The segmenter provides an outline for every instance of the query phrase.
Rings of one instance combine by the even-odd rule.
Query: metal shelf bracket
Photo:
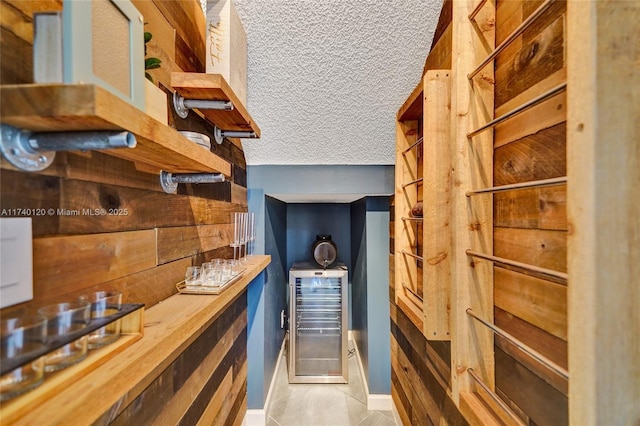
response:
[[[210,183],[217,183],[225,181],[225,176],[221,173],[202,173],[180,174],[174,174],[164,171],[160,171],[160,182],[161,186],[166,193],[175,194],[179,183],[189,183],[193,184]]]
[[[184,119],[188,116],[188,111],[195,108],[199,109],[224,110],[233,110],[234,108],[232,102],[219,100],[208,100],[186,99],[178,93],[174,91],[173,96],[173,107],[178,116]]]
[[[216,126],[214,126],[214,139],[217,144],[222,144],[224,138],[256,138],[256,133],[252,131],[228,131],[222,130]]]
[[[50,166],[55,158],[55,151],[71,151],[78,150],[82,151],[111,149],[118,148],[134,148],[137,142],[134,134],[124,131],[51,132],[33,133],[3,123],[0,127],[0,150],[5,158],[14,166],[23,171],[41,171]]]

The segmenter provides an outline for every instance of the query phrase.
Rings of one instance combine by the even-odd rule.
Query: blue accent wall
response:
[[[389,394],[391,386],[390,381],[390,330],[388,292],[389,279],[388,271],[389,240],[388,235],[390,215],[389,197],[367,197],[351,204],[351,218],[353,269],[352,289],[353,293],[352,310],[353,323],[352,332],[358,348],[370,394]]]
[[[351,260],[350,211],[349,204],[336,204],[314,203],[312,204],[287,204],[287,265],[289,269],[294,262],[303,261],[314,262],[311,248],[318,234],[330,234],[337,248],[337,261],[345,263],[351,270]]]
[[[288,281],[288,268],[285,268],[286,260],[286,204],[271,197],[265,197],[262,191],[251,190],[249,196],[249,209],[264,212],[257,220],[257,229],[264,229],[256,238],[256,243],[264,247],[264,253],[271,255],[271,261],[266,270],[251,282],[248,289],[248,371],[247,388],[249,409],[259,409],[263,408],[285,333],[280,327],[280,311],[286,308],[286,300]]]
[[[288,291],[288,271],[292,263],[299,260],[312,260],[310,249],[317,234],[331,234],[338,247],[338,259],[348,265],[350,278],[357,268],[368,277],[359,297],[359,308],[349,308],[350,327],[352,327],[351,313],[359,312],[360,335],[372,329],[368,313],[374,312],[387,321],[386,326],[369,334],[369,348],[379,340],[388,359],[389,336],[388,289],[385,281],[385,292],[381,300],[373,304],[368,302],[372,291],[369,270],[371,262],[377,262],[386,269],[388,262],[388,219],[379,231],[386,234],[385,247],[369,245],[363,250],[358,238],[367,237],[366,220],[359,220],[360,233],[354,242],[353,232],[352,207],[349,203],[334,204],[326,203],[301,204],[285,203],[276,198],[286,195],[323,196],[330,199],[333,193],[336,199],[356,199],[368,196],[385,199],[394,192],[394,166],[303,166],[267,165],[247,167],[249,211],[256,213],[256,230],[255,253],[272,255],[272,261],[268,268],[251,283],[248,290],[248,409],[263,409],[285,332],[280,327],[280,311],[285,308]],[[377,365],[380,361],[367,355],[368,373],[376,388],[370,386],[369,393],[390,394],[390,384],[385,391],[378,391],[376,370],[385,371],[390,382],[390,359],[383,365]],[[379,305],[384,305],[384,311],[375,312]],[[379,280],[386,280],[387,270]],[[381,252],[372,259],[372,252]],[[352,252],[357,246],[357,253]]]
[[[389,197],[367,197],[366,228],[367,284],[367,324],[368,356],[367,363],[369,368],[368,373],[369,394],[383,394],[387,395],[391,393],[390,326],[389,301],[389,239],[390,205]]]
[[[367,298],[367,273],[366,226],[366,199],[364,198],[350,204],[351,216],[351,230],[352,262],[353,266],[352,271],[352,334],[359,351],[360,357],[367,382],[369,381],[369,373],[368,354],[369,350],[368,337],[368,322],[367,317],[368,313]]]

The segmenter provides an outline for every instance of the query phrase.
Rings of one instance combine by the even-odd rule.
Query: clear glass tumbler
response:
[[[119,312],[122,307],[122,293],[118,291],[109,290],[111,291],[100,291],[85,295],[79,297],[79,301],[88,301],[91,305],[91,318],[106,318]],[[118,319],[93,332],[88,335],[88,348],[93,349],[107,345],[113,342],[119,338],[121,331],[121,321]]]
[[[20,357],[44,348],[46,341],[46,318],[39,315],[33,315],[8,318],[3,318],[0,322],[1,332],[0,363],[4,363],[13,358]],[[44,374],[44,355],[5,374],[0,377],[0,401],[5,401],[37,387],[43,382]]]
[[[202,285],[202,277],[201,272],[202,268],[199,266],[190,266],[186,268],[185,279],[185,285],[189,287],[199,286]]]
[[[77,301],[54,304],[38,309],[39,314],[47,317],[47,339],[53,339],[62,337],[86,327],[89,324],[91,303],[87,301]],[[64,346],[49,353],[45,357],[45,372],[51,372],[59,370],[74,364],[86,358],[88,337],[85,335]]]

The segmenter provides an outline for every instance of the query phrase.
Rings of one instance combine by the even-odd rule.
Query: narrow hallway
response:
[[[276,374],[272,397],[267,410],[267,426],[396,426],[392,411],[367,411],[366,396],[352,341],[349,339],[349,384],[289,384],[287,374],[286,353],[281,357]]]

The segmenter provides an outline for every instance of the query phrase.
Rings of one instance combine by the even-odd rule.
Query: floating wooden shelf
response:
[[[64,387],[56,386],[56,391],[33,403],[32,398],[39,389],[35,390],[2,404],[0,411],[1,424],[40,425],[70,425],[102,423],[100,419],[108,418],[112,420],[130,404],[180,356],[247,288],[251,281],[269,265],[271,256],[257,255],[249,258],[245,266],[245,271],[239,280],[232,284],[219,295],[191,295],[177,294],[149,308],[144,311],[144,324],[139,323],[139,329],[144,331],[144,335],[139,335],[136,341],[129,342],[125,335],[109,346],[95,350],[95,357],[120,342],[129,344],[101,363],[95,361],[90,372],[85,370],[81,376],[76,376],[72,384]],[[48,379],[53,384],[58,385],[55,379],[79,368],[79,363],[60,372]],[[233,342],[226,342],[229,348]]]
[[[137,145],[134,149],[121,148],[103,151],[104,153],[132,161],[143,170],[163,170],[176,173],[207,172],[219,172],[227,176],[231,176],[231,164],[225,160],[195,144],[172,128],[155,120],[145,113],[99,86],[87,84],[26,84],[0,86],[0,122],[34,132],[52,132],[75,131],[126,130],[136,135]]]
[[[232,111],[222,110],[198,110],[209,122],[222,130],[231,131],[255,131],[256,137],[260,138],[260,130],[247,111],[245,107],[222,76],[218,74],[192,73],[173,72],[171,75],[171,85],[173,89],[186,99],[231,101],[234,107]]]

